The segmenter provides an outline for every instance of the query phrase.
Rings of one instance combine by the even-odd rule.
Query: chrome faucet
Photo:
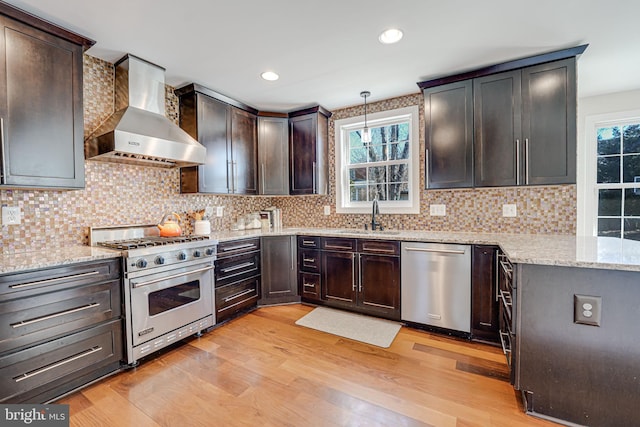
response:
[[[379,210],[377,195],[373,201],[372,209],[371,224],[371,230],[374,231],[378,228],[382,231],[382,225],[378,222],[376,220],[376,215],[380,215]]]

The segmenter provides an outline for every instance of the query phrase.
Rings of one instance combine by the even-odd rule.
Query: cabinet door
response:
[[[258,117],[258,162],[260,189],[260,194],[273,195],[289,195],[289,154],[288,135],[289,131],[288,118]]]
[[[233,187],[232,187],[233,193],[240,194],[257,194],[257,117],[253,114],[234,107],[230,107],[231,111],[231,166]]]
[[[323,298],[329,303],[340,306],[345,306],[349,307],[354,305],[356,300],[356,272],[355,253],[349,252],[327,252],[322,252],[322,288]]]
[[[529,67],[522,70],[522,90],[524,153],[525,184],[530,185],[576,183],[576,90],[575,57],[564,60]]]
[[[426,159],[426,188],[442,188],[469,187],[473,186],[473,114],[472,81],[467,80],[424,90],[426,130],[425,134],[427,154]]]
[[[313,114],[290,118],[290,191],[292,195],[305,194],[312,194],[316,193],[316,173],[318,166],[316,159],[316,147],[317,115]]]
[[[181,100],[181,126],[206,147],[206,157],[205,164],[200,166],[181,169],[181,192],[224,193],[229,193],[231,189],[230,175],[231,165],[229,160],[230,154],[230,147],[228,137],[228,129],[230,125],[230,120],[227,104],[201,94],[195,94],[195,99],[187,97]]]
[[[472,258],[472,321],[471,329],[472,337],[484,340],[498,341],[499,317],[499,303],[497,297],[497,272],[496,268],[497,248],[492,246],[477,245],[473,247]]]
[[[4,17],[0,17],[0,24],[3,28],[0,34],[0,108],[2,151],[4,170],[2,174],[2,184],[20,186],[75,188],[84,188],[83,108],[82,93],[82,47],[59,39],[49,34]]]
[[[373,313],[397,320],[400,320],[400,261],[398,256],[387,256],[363,254],[359,254],[359,273],[358,296],[358,306],[367,311]]]
[[[259,304],[268,304],[290,302],[299,300],[297,289],[295,245],[295,236],[271,236],[273,237],[262,237],[262,250],[261,254],[262,260],[262,295]]]
[[[518,174],[522,166],[516,163],[520,161],[521,137],[521,73],[519,69],[515,71],[497,74],[475,79],[473,83],[474,113],[474,154],[475,186],[512,186],[521,183]]]

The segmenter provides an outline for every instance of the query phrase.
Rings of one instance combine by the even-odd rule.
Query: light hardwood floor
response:
[[[555,424],[524,415],[518,396],[506,379],[507,369],[500,349],[486,345],[465,342],[403,327],[389,349],[383,349],[298,326],[293,322],[314,308],[302,305],[288,305],[261,308],[143,363],[138,367],[107,378],[57,402],[70,405],[71,426],[426,426],[551,426]]]

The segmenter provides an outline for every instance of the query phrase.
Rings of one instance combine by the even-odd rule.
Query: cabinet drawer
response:
[[[216,309],[216,321],[218,322],[247,307],[257,304],[257,300],[259,299],[260,277],[256,277],[232,283],[215,289]]]
[[[299,272],[298,281],[302,298],[306,299],[319,300],[321,299],[321,289],[320,274],[300,273]]]
[[[13,401],[19,401],[19,395],[28,392],[31,396],[39,393],[38,389],[44,388],[49,389],[71,382],[76,378],[80,377],[107,365],[118,362],[122,357],[122,325],[119,319],[105,324],[54,340],[49,342],[0,357],[0,402]]]
[[[320,273],[320,251],[314,250],[299,250],[299,270],[301,271],[313,273]]]
[[[0,353],[60,336],[78,329],[86,327],[121,316],[121,284],[119,279],[103,283],[79,287],[23,298],[0,302]]]
[[[259,251],[261,246],[260,245],[260,238],[253,238],[251,239],[238,240],[232,241],[222,242],[218,244],[217,249],[217,253],[218,259],[254,251]]]
[[[321,247],[323,250],[334,251],[345,251],[356,252],[356,239],[344,238],[335,238],[332,237],[328,238],[321,238]]]
[[[307,236],[298,236],[297,240],[299,248],[319,249],[320,247],[320,239],[319,237]]]
[[[217,287],[246,278],[260,274],[260,252],[250,252],[252,253],[242,254],[221,259],[217,259],[215,262],[215,286]]]
[[[399,242],[395,241],[377,240],[358,240],[358,252],[374,254],[391,255],[399,255],[400,251],[400,246]]]
[[[0,302],[16,298],[20,298],[84,285],[119,278],[121,269],[121,258],[74,265],[20,273],[10,274],[0,276]]]

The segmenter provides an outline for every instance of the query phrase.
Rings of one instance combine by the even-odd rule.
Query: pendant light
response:
[[[366,104],[367,97],[371,95],[372,94],[368,91],[361,91],[360,96],[364,98],[364,102],[365,120],[364,126],[362,134],[361,139],[363,143],[370,143],[371,141],[371,134],[369,129],[367,125],[367,102]]]

